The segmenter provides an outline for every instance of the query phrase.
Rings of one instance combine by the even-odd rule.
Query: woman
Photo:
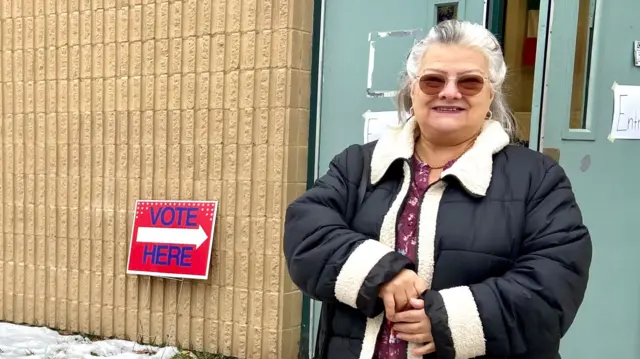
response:
[[[342,359],[383,359],[431,357],[464,359],[479,358],[558,359],[559,343],[574,319],[585,294],[592,252],[591,241],[564,170],[551,159],[524,147],[510,144],[516,128],[501,89],[507,72],[501,49],[493,35],[481,26],[465,22],[449,21],[438,24],[410,53],[399,99],[400,111],[411,116],[401,127],[384,135],[375,143],[351,146],[333,159],[329,171],[287,209],[283,247],[292,280],[304,293],[324,303],[328,319],[319,336],[319,358]],[[363,201],[358,203],[359,184],[364,173],[367,186]]]

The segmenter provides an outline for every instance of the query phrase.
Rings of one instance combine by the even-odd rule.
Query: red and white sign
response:
[[[211,256],[215,223],[218,205],[218,201],[136,201],[134,218],[127,268],[127,274],[133,274],[176,278],[207,279]]]

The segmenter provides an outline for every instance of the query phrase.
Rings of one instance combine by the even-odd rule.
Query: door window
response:
[[[443,21],[457,19],[458,3],[452,3],[450,4],[440,4],[436,5],[437,9],[437,24]]]
[[[588,96],[588,82],[590,66],[591,40],[593,31],[592,23],[593,10],[595,5],[593,0],[579,0],[579,7],[578,21],[576,29],[576,43],[573,74],[573,81],[571,103],[571,108],[570,129],[586,129],[586,108]]]
[[[540,11],[540,0],[502,0],[494,2],[502,9],[492,8],[493,13],[503,15],[493,18],[489,26],[499,32],[495,35],[502,40],[505,59],[509,70],[505,87],[506,95],[519,127],[518,138],[522,144],[527,145],[530,135],[533,91],[538,39],[538,26],[540,21],[547,21],[539,19]],[[591,36],[592,28],[593,0],[579,0],[580,6],[576,31],[577,35],[573,71],[573,91],[571,95],[571,128],[581,129],[586,127],[584,112],[587,94]]]

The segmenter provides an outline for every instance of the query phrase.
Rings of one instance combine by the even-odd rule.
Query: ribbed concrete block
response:
[[[249,358],[295,358],[299,334],[301,296],[287,277],[281,253],[282,221],[286,205],[305,188],[306,175],[312,12],[311,0],[272,1],[268,0],[217,1],[179,0],[175,1],[89,0],[2,0],[0,7],[0,178],[2,184],[0,212],[0,320],[52,326],[60,329],[167,344]],[[209,280],[181,281],[125,275],[134,204],[137,199],[215,199],[220,201]]]

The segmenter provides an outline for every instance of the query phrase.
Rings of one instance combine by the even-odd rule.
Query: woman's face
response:
[[[427,52],[421,62],[418,78],[414,80],[411,93],[414,112],[422,133],[428,137],[442,141],[458,141],[463,142],[478,133],[488,114],[493,97],[493,93],[488,77],[489,72],[487,59],[480,50],[457,45],[434,45]]]

